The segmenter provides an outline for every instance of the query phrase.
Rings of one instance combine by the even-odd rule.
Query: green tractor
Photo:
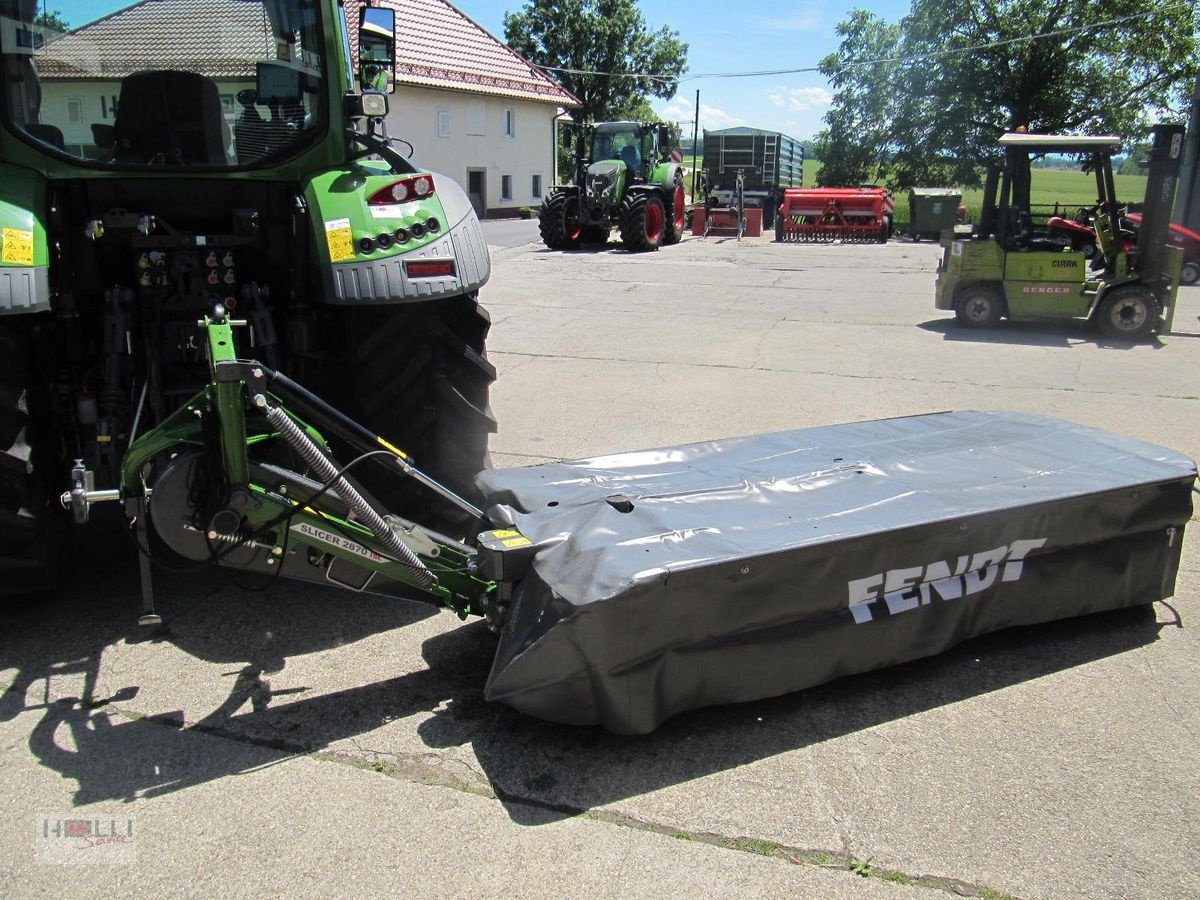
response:
[[[976,328],[993,327],[1002,319],[1088,319],[1111,339],[1142,340],[1169,320],[1178,290],[1182,251],[1167,244],[1168,229],[1183,147],[1183,126],[1155,126],[1144,206],[1144,223],[1135,244],[1122,238],[1121,221],[1127,210],[1116,198],[1111,160],[1122,144],[1120,138],[1099,136],[1064,136],[1010,133],[998,140],[1005,153],[1004,166],[989,169],[979,224],[970,237],[948,240],[938,270],[935,307],[953,311],[960,324]],[[1030,213],[1030,158],[1043,154],[1079,155],[1095,175],[1098,199],[1094,212],[1096,250],[1088,254],[1057,237],[1035,233]]]
[[[560,250],[575,249],[584,243],[607,244],[612,228],[617,227],[626,250],[636,252],[657,250],[660,246],[675,244],[682,238],[685,222],[684,169],[670,158],[670,127],[660,123],[610,122],[579,129],[576,134],[576,164],[573,184],[555,186],[544,200],[539,212],[539,229],[546,247]]]
[[[54,5],[67,30],[49,27],[35,0],[1,0],[3,101],[0,151],[0,592],[27,594],[53,588],[65,570],[70,505],[77,520],[87,519],[89,500],[118,499],[127,447],[187,413],[189,400],[210,381],[209,348],[196,324],[210,318],[239,323],[231,350],[279,367],[371,428],[383,444],[418,460],[447,492],[470,495],[474,476],[488,464],[488,435],[496,429],[487,398],[495,373],[484,352],[489,320],[476,298],[491,271],[486,241],[465,192],[449,178],[415,167],[391,146],[383,125],[394,80],[395,22],[392,10],[367,8],[353,25],[363,69],[352,71],[347,13],[339,0],[224,0],[200,6],[189,0],[142,0],[131,5],[64,0]],[[402,506],[409,495],[452,537],[463,538],[475,522],[454,499],[362,469],[361,485],[383,502]],[[151,490],[168,460],[152,453],[142,460]]]

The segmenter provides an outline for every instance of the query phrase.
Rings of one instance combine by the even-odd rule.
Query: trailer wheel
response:
[[[643,190],[627,195],[623,205],[620,227],[621,238],[627,250],[631,252],[653,251],[658,249],[662,243],[665,231],[666,216],[662,199],[655,194]]]
[[[584,244],[608,244],[610,237],[610,229],[605,227],[592,225],[584,225],[581,231],[581,239]]]
[[[662,244],[669,245],[679,243],[683,236],[685,227],[685,194],[681,175],[677,172],[673,192],[671,214],[667,219]]]
[[[0,321],[0,596],[27,595],[56,590],[67,567],[62,564],[69,534],[66,518],[56,501],[55,470],[61,460],[57,448],[49,382],[35,371],[37,354],[35,330],[23,316]]]
[[[546,198],[539,210],[539,230],[544,243],[549,249],[564,250],[577,248],[581,242],[583,229],[580,223],[579,210],[579,199],[575,194],[562,191],[555,191]]]
[[[957,321],[964,326],[975,328],[987,328],[995,326],[1004,314],[1004,305],[1002,297],[996,289],[988,286],[974,286],[964,291],[956,301],[954,309]]]
[[[1097,322],[1102,332],[1110,338],[1128,340],[1139,340],[1147,337],[1157,325],[1160,311],[1156,300],[1150,291],[1140,285],[1129,285],[1106,292],[1096,311]]]
[[[1180,273],[1180,282],[1185,285],[1192,285],[1200,281],[1200,259],[1192,258],[1184,260]]]
[[[481,499],[474,485],[475,475],[490,466],[489,437],[497,428],[489,403],[489,392],[496,373],[486,357],[485,342],[491,319],[473,294],[422,303],[344,310],[342,335],[349,378],[342,385],[341,409],[409,455],[416,467],[476,505]],[[375,466],[363,465],[355,474],[369,491],[392,511],[459,538],[470,537],[478,522],[428,490]]]

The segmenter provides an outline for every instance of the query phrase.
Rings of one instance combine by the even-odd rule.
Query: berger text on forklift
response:
[[[947,561],[938,560],[923,566],[893,569],[848,582],[849,608],[857,625],[874,619],[872,606],[882,600],[891,616],[931,603],[935,594],[943,600],[956,600],[985,590],[994,584],[999,574],[1000,581],[1018,581],[1023,573],[1023,561],[1028,553],[1045,545],[1046,538],[1017,540],[1008,545],[957,557],[953,571]]]

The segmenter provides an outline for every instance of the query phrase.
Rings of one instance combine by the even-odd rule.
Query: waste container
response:
[[[910,193],[909,203],[910,219],[909,231],[912,240],[920,240],[923,236],[937,241],[943,230],[953,229],[961,199],[961,191],[950,188],[915,188]]]

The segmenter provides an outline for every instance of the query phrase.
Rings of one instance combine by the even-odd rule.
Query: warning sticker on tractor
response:
[[[379,563],[392,561],[362,545],[341,536],[315,527],[307,523],[299,523],[292,526],[291,530],[311,539],[317,540],[328,545],[371,561]]]
[[[353,237],[349,219],[326,220],[327,243],[331,261],[339,262],[351,259],[355,256]]]
[[[8,228],[2,228],[2,256],[0,262],[7,264],[31,266],[33,262],[33,235],[31,231]]]

